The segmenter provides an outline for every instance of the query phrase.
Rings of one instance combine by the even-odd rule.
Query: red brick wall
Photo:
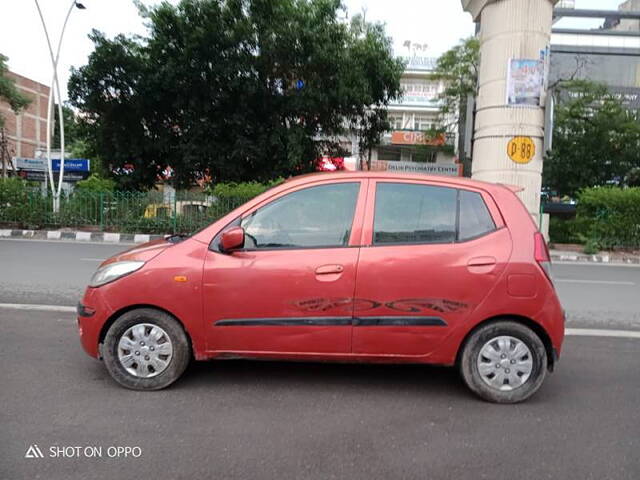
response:
[[[5,118],[5,131],[9,141],[9,150],[12,156],[33,157],[36,149],[46,149],[46,114],[49,91],[49,87],[9,71],[8,76],[14,80],[19,91],[32,100],[31,104],[17,116],[7,103],[0,100],[0,114]]]

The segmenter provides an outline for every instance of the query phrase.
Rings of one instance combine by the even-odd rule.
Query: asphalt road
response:
[[[348,365],[231,361],[192,364],[184,378],[168,390],[146,393],[123,390],[112,381],[101,363],[86,356],[80,347],[72,314],[11,310],[0,308],[0,479],[36,478],[51,479],[129,478],[312,479],[344,478],[355,479],[505,479],[640,479],[640,413],[636,405],[640,394],[640,338],[567,337],[560,364],[535,397],[521,405],[501,406],[479,401],[467,391],[454,369],[417,366]],[[0,240],[0,303],[74,305],[98,261],[122,248],[117,246]],[[556,265],[553,272],[572,327],[613,328],[640,331],[640,268],[569,265]],[[139,447],[140,457],[109,457],[110,447]],[[81,447],[81,457],[50,456],[51,447]],[[24,459],[26,448],[37,443],[45,458]],[[102,447],[101,458],[86,458],[86,447]]]

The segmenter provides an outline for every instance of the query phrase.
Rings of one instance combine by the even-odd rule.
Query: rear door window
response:
[[[378,183],[376,193],[373,243],[377,245],[392,244],[450,243],[456,240],[457,190],[452,188],[402,183]]]
[[[417,244],[462,242],[482,236],[495,230],[495,224],[481,194],[466,190],[444,187],[404,183],[378,182],[376,192],[373,237],[373,245],[398,244]]]

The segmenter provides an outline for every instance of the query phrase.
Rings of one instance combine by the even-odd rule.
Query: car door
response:
[[[363,231],[362,247],[358,265],[352,351],[357,354],[424,356],[432,352],[451,331],[463,323],[492,288],[510,256],[511,240],[499,214],[489,195],[478,190],[457,188],[453,185],[379,179],[370,186],[368,205]]]
[[[203,276],[204,313],[208,338],[208,349],[219,352],[321,354],[343,354],[351,352],[351,328],[356,271],[367,180],[349,180],[326,183],[318,182],[288,191],[248,212],[232,223],[245,228],[245,247],[230,254],[220,252],[213,241],[206,258]]]

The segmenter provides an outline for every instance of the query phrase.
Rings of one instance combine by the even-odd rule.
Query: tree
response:
[[[444,82],[444,88],[437,98],[442,102],[441,113],[442,128],[448,133],[458,132],[458,155],[462,161],[464,153],[464,136],[467,119],[467,102],[470,95],[475,96],[478,86],[478,81],[480,54],[480,46],[479,41],[475,36],[465,39],[442,55],[437,60],[433,78]]]
[[[617,97],[607,90],[606,86],[583,80],[572,80],[560,84],[555,93],[556,100],[555,119],[553,134],[553,149],[546,154],[543,172],[543,184],[560,195],[575,196],[581,188],[612,184],[625,184],[625,178],[632,179],[636,168],[640,167],[640,115],[638,111],[625,108]]]
[[[79,135],[79,128],[77,119],[73,109],[68,106],[63,104],[62,109],[64,122],[65,142],[65,149],[67,153],[73,150],[75,143],[80,140]],[[60,145],[60,125],[58,121],[53,124],[52,141],[51,146]],[[58,111],[58,105],[54,104],[53,109],[54,113]]]
[[[15,81],[7,76],[8,68],[6,64],[9,58],[1,54],[0,55],[0,100],[6,101],[14,112],[17,114],[31,103],[31,100],[19,92],[15,85]],[[0,117],[0,128],[3,128],[5,120],[1,114]]]
[[[91,35],[95,48],[87,65],[73,71],[69,84],[70,103],[81,111],[82,128],[92,149],[111,165],[111,171],[129,173],[116,175],[124,188],[151,187],[168,164],[175,171],[171,181],[177,187],[189,186],[202,175],[210,175],[214,181],[265,180],[313,170],[315,159],[322,153],[339,154],[338,138],[357,124],[364,124],[365,132],[371,138],[367,125],[386,122],[385,106],[400,93],[399,81],[404,65],[392,57],[390,40],[385,36],[383,27],[359,21],[348,23],[339,19],[340,0],[182,0],[176,7],[166,3],[142,11],[150,30],[146,38],[118,36],[111,40],[96,31]],[[376,122],[364,121],[370,106],[377,115]]]

